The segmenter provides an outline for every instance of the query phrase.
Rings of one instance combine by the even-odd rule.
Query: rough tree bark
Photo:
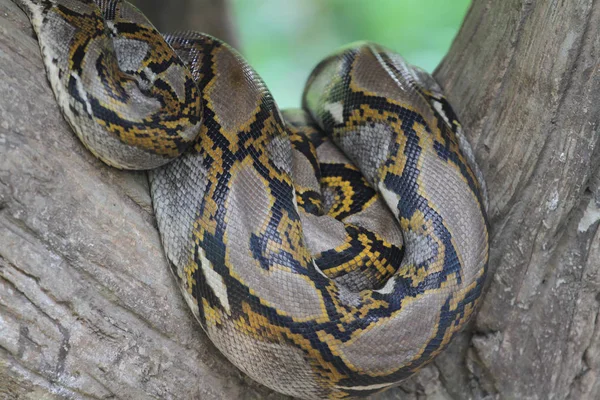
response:
[[[492,233],[491,261],[493,276],[481,310],[469,331],[461,335],[440,358],[399,388],[379,395],[375,399],[595,399],[600,397],[600,149],[600,4],[591,0],[475,0],[448,55],[436,73],[469,134],[488,182]],[[245,379],[212,347],[187,310],[165,263],[151,211],[144,175],[121,172],[104,166],[82,147],[61,117],[45,78],[38,47],[25,16],[8,0],[0,0],[0,399],[107,398],[236,399],[283,398]]]

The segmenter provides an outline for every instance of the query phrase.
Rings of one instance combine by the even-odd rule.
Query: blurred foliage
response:
[[[400,53],[410,62],[432,72],[447,52],[469,6],[471,0],[263,0],[231,0],[234,20],[242,52],[251,64],[264,79],[281,107],[299,107],[303,85],[309,73],[318,61],[342,45],[359,40],[375,41]]]

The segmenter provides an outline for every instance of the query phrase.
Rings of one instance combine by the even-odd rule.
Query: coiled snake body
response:
[[[303,109],[281,113],[259,77],[234,50],[218,40],[196,32],[161,36],[135,7],[119,0],[15,0],[28,14],[39,39],[49,80],[63,114],[87,148],[108,164],[121,168],[149,169],[153,204],[165,251],[189,307],[217,348],[250,377],[279,392],[304,398],[344,398],[369,395],[405,379],[440,353],[475,311],[486,278],[488,243],[483,180],[453,112],[431,75],[405,63],[401,57],[377,45],[364,42],[352,45],[323,60],[310,75],[303,98]]]

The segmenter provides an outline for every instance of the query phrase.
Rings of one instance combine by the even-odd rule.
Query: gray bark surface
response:
[[[600,133],[600,3],[592,1],[475,0],[452,47],[436,74],[467,131],[487,180],[490,200],[491,246],[490,268],[493,274],[480,311],[469,330],[460,335],[438,359],[400,387],[373,397],[378,400],[405,399],[600,399]],[[84,149],[60,115],[45,76],[37,43],[25,15],[8,0],[0,0],[0,399],[284,399],[244,377],[213,348],[186,307],[164,258],[151,210],[145,175],[109,169]]]

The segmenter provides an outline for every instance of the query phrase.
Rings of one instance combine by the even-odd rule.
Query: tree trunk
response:
[[[600,399],[600,213],[600,5],[592,0],[474,0],[460,32],[436,75],[464,124],[488,183],[492,237],[490,266],[493,275],[482,307],[469,332],[462,333],[435,362],[396,389],[377,395],[374,399]],[[25,15],[8,0],[0,0],[0,398],[249,399],[283,399],[244,377],[212,347],[184,303],[164,259],[151,210],[145,175],[109,169],[86,151],[63,121],[46,80],[37,43]]]

